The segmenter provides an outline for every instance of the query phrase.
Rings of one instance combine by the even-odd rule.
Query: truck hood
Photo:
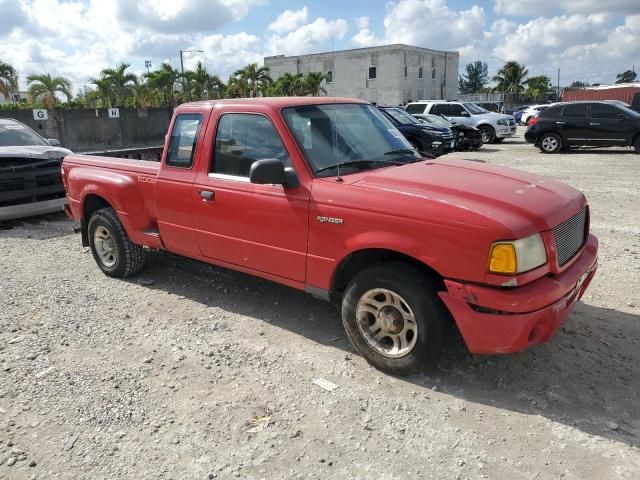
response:
[[[582,193],[556,180],[522,171],[496,166],[490,166],[466,160],[458,160],[446,158],[410,164],[398,167],[386,168],[363,173],[353,184],[357,187],[378,190],[405,197],[406,201],[401,203],[393,202],[385,195],[375,195],[383,202],[401,206],[403,213],[425,216],[426,210],[419,204],[432,203],[445,204],[502,224],[505,228],[505,234],[511,234],[517,237],[551,229],[576,213],[586,202]]]
[[[8,146],[0,147],[0,158],[14,158],[18,157],[35,158],[61,158],[72,153],[70,150],[64,148],[45,145],[39,146],[31,145],[29,146]]]

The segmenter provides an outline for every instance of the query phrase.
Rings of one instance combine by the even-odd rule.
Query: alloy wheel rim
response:
[[[418,324],[411,308],[401,296],[391,290],[379,288],[366,291],[361,297],[356,308],[356,322],[360,333],[369,346],[382,356],[389,358],[398,358],[406,356],[412,351],[416,344],[418,336]]]
[[[115,241],[109,230],[103,226],[99,226],[94,232],[94,246],[101,263],[106,267],[109,268],[113,267],[116,263],[118,258],[118,253]]]
[[[482,129],[481,134],[483,143],[487,143],[491,140],[491,136],[490,132],[486,129]]]
[[[554,151],[557,147],[558,144],[557,140],[553,137],[545,137],[542,142],[542,146],[545,151]]]

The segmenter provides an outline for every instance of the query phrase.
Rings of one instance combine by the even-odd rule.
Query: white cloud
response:
[[[356,24],[359,29],[359,31],[352,37],[351,42],[353,46],[358,47],[367,47],[384,44],[384,40],[376,37],[374,32],[369,29],[369,25],[370,21],[369,17],[364,16],[356,18]]]
[[[310,53],[315,51],[319,48],[328,48],[327,44],[332,38],[337,39],[342,39],[346,34],[348,30],[348,25],[345,19],[338,19],[330,21],[321,16],[311,23],[301,26],[285,35],[273,35],[268,39],[267,46],[272,55],[283,54],[292,55],[297,54]]]
[[[494,11],[501,15],[534,17],[562,12],[590,14],[595,13],[610,13],[631,14],[640,13],[640,3],[636,0],[516,0],[494,0]]]
[[[355,20],[357,28],[361,30],[370,28],[369,27],[370,22],[370,18],[366,16],[360,16],[362,17],[357,17]]]
[[[308,20],[308,9],[305,5],[301,10],[284,10],[276,19],[276,20],[269,24],[267,30],[277,33],[286,33],[295,30],[306,23]]]

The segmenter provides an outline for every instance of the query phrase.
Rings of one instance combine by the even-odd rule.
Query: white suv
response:
[[[442,115],[453,122],[467,125],[479,129],[482,135],[483,143],[498,143],[509,137],[513,136],[516,132],[516,122],[512,115],[501,114],[488,111],[470,102],[460,102],[441,100],[420,100],[420,101],[409,103],[406,107],[406,111],[411,114],[429,114]]]

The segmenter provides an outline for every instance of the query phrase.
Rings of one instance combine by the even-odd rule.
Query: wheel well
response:
[[[410,256],[396,251],[385,249],[367,249],[354,252],[343,259],[334,274],[331,291],[333,296],[342,292],[351,278],[362,270],[375,264],[389,261],[402,262],[415,267],[436,281],[438,290],[445,289],[444,281],[441,275],[424,263]]]
[[[94,212],[103,208],[112,207],[105,199],[98,195],[94,194],[90,194],[85,197],[83,205],[83,214],[81,224],[82,243],[85,247],[89,246],[88,231],[88,221]]]

